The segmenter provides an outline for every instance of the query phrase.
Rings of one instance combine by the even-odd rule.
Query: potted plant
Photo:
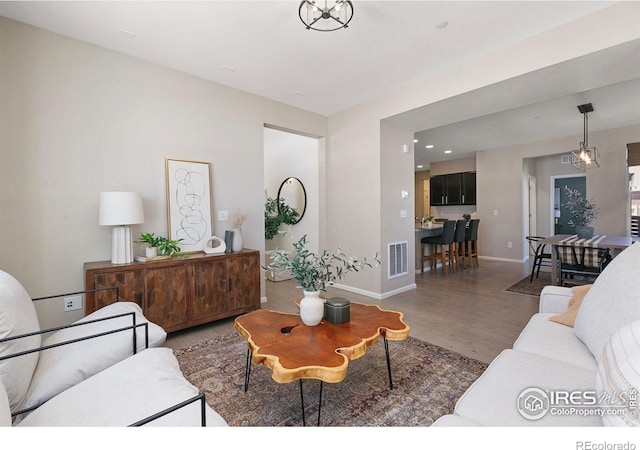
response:
[[[285,203],[282,199],[275,199],[268,196],[265,206],[265,239],[270,240],[274,238],[278,234],[281,223],[292,224],[296,222],[299,216],[298,212],[290,206]]]
[[[304,297],[300,303],[300,315],[305,324],[311,326],[317,325],[322,319],[324,311],[324,302],[320,297],[320,291],[325,291],[327,285],[331,285],[337,280],[343,279],[349,272],[358,272],[364,269],[374,267],[365,258],[349,257],[343,253],[339,247],[334,255],[325,250],[319,254],[306,249],[307,236],[305,235],[293,244],[293,251],[274,250],[270,257],[272,262],[262,269],[274,271],[289,271],[304,291]],[[377,252],[374,258],[377,266],[380,262],[379,255]]]
[[[568,224],[575,227],[577,236],[584,239],[589,239],[593,237],[594,229],[590,224],[597,216],[599,210],[593,201],[590,201],[584,198],[578,190],[573,190],[565,186],[564,189],[568,199],[564,205],[568,209],[570,217]]]
[[[164,237],[157,237],[157,245],[158,253],[163,256],[172,256],[180,252],[181,248],[177,244],[183,240],[182,238],[175,240],[171,240]]]
[[[426,223],[426,227],[428,228],[432,228],[433,224],[434,215],[430,215],[429,216],[425,218]]]
[[[146,244],[145,251],[145,256],[149,258],[157,256],[157,249],[158,243],[161,238],[154,235],[154,233],[145,233],[143,232],[138,240],[134,241],[137,243],[142,243]]]

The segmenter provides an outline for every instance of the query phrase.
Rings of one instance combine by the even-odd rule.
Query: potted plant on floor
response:
[[[579,191],[571,189],[566,186],[564,189],[568,199],[564,206],[566,206],[569,211],[570,219],[567,224],[575,227],[577,236],[583,239],[589,239],[593,237],[594,231],[594,227],[590,226],[591,222],[597,217],[598,209],[593,201],[586,200]]]
[[[349,272],[358,272],[364,269],[374,267],[365,258],[349,257],[339,248],[336,252],[332,254],[325,250],[321,253],[312,252],[306,248],[307,236],[305,235],[293,244],[293,251],[274,250],[270,256],[272,262],[262,269],[273,271],[289,271],[304,291],[304,297],[300,303],[300,313],[302,321],[307,325],[312,326],[319,324],[324,314],[324,302],[320,297],[320,291],[325,291],[327,285],[331,285],[336,281],[344,278]],[[374,259],[377,266],[380,262],[379,255],[377,252]]]

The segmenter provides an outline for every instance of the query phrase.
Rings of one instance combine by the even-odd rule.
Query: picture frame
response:
[[[192,253],[204,251],[204,245],[213,234],[212,226],[213,222],[212,208],[211,165],[207,162],[166,158],[165,165],[168,231],[169,239],[174,240],[183,239],[178,244],[182,253]]]

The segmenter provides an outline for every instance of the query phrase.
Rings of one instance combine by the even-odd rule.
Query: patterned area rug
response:
[[[539,296],[544,287],[551,284],[551,273],[541,271],[537,279],[534,275],[533,282],[530,282],[530,275],[528,275],[521,280],[505,289],[506,291],[536,296]]]
[[[486,364],[409,336],[406,341],[389,341],[394,390],[390,390],[383,344],[381,340],[371,347],[363,357],[350,362],[346,379],[336,384],[324,383],[322,395],[321,426],[429,426],[440,416],[452,412],[458,398],[486,368]],[[205,394],[208,403],[232,426],[302,426],[300,382],[280,384],[272,380],[270,369],[260,365],[252,366],[249,390],[244,393],[244,380],[247,344],[237,333],[232,333],[174,350],[185,377]],[[316,380],[303,380],[306,426],[316,426],[320,382]]]

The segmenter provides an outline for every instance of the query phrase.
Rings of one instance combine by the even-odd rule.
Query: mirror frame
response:
[[[283,188],[289,180],[293,180],[297,181],[302,189],[304,199],[304,203],[301,213],[299,210],[299,216],[297,220],[290,225],[298,224],[303,217],[306,211],[307,203],[307,197],[306,190],[303,183],[299,179],[295,177],[287,177],[281,184],[278,191],[277,198],[278,213],[281,213],[280,206],[281,195]]]

